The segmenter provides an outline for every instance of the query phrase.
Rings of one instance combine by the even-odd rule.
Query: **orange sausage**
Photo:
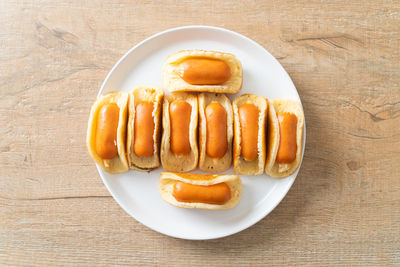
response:
[[[180,202],[195,203],[202,203],[222,205],[229,201],[231,197],[231,192],[229,186],[225,183],[220,183],[212,185],[207,186],[197,185],[190,184],[178,181],[174,185],[172,194],[176,200]]]
[[[96,139],[96,153],[103,159],[111,159],[115,157],[118,153],[117,142],[117,132],[119,117],[119,106],[115,103],[109,103],[104,105],[103,105],[99,112],[97,120]]]
[[[246,161],[252,161],[256,159],[258,155],[258,151],[257,147],[258,141],[258,136],[259,124],[258,126],[259,109],[255,105],[251,104],[244,104],[239,107],[239,117],[241,129],[241,154]]]
[[[154,142],[153,138],[154,132],[154,120],[152,114],[154,107],[153,103],[149,102],[144,102],[137,105],[136,108],[135,120],[134,129],[134,151],[137,156],[144,157],[151,157],[154,152]]]
[[[231,76],[231,72],[229,67],[227,63],[223,60],[207,58],[196,57],[187,59],[180,64],[183,71],[179,76],[188,83],[194,85],[214,85],[221,84],[229,80]]]
[[[183,100],[177,100],[172,102],[170,106],[169,112],[170,118],[171,131],[170,135],[171,137],[170,144],[170,148],[173,153],[177,155],[187,155],[191,150],[189,138],[189,131],[191,112],[192,108],[190,104]]]
[[[295,114],[289,113],[278,113],[280,140],[276,160],[277,163],[290,163],[294,161],[296,157],[297,147],[296,137],[297,131],[297,118]]]
[[[221,104],[217,102],[213,102],[208,105],[205,110],[206,119],[207,123],[206,130],[207,137],[206,144],[206,151],[207,155],[213,158],[222,158],[225,154],[227,150],[227,113],[225,109]]]

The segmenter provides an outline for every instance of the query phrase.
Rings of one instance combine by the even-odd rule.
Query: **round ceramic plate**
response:
[[[298,172],[284,179],[273,179],[266,175],[256,176],[241,176],[243,186],[242,197],[239,203],[233,208],[229,210],[216,211],[178,208],[163,201],[158,190],[158,185],[160,172],[165,170],[161,167],[149,173],[131,170],[125,173],[116,175],[108,174],[98,167],[98,171],[110,193],[123,209],[134,218],[151,229],[170,236],[186,239],[211,239],[223,237],[236,233],[249,227],[263,218],[275,208],[287,193],[294,181]],[[280,64],[269,52],[252,40],[242,35],[225,29],[205,26],[188,26],[168,30],[157,34],[145,40],[134,47],[118,61],[106,78],[100,90],[98,95],[111,91],[131,91],[135,86],[146,85],[162,87],[161,74],[162,65],[169,54],[182,50],[197,49],[221,51],[234,54],[243,64],[243,85],[239,94],[250,93],[261,95],[270,98],[286,98],[300,101],[297,91],[289,76]],[[233,168],[223,173],[234,173]],[[303,140],[303,153],[305,142],[305,130]],[[230,95],[231,100],[237,95]],[[198,169],[193,172],[202,173]]]

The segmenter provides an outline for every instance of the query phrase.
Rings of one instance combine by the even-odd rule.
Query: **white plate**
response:
[[[265,175],[259,176],[241,176],[243,187],[242,197],[237,206],[229,210],[215,211],[177,208],[168,204],[161,199],[158,189],[159,175],[163,168],[159,168],[149,173],[138,172],[131,170],[123,174],[113,175],[107,173],[98,167],[98,171],[110,193],[123,209],[138,221],[150,228],[161,233],[178,238],[189,239],[210,239],[224,237],[241,231],[256,223],[272,211],[284,197],[293,183],[298,172],[284,179],[273,179]],[[239,94],[250,93],[258,94],[270,98],[287,98],[300,101],[299,95],[289,76],[277,60],[261,46],[247,37],[225,29],[205,26],[188,26],[168,30],[157,34],[145,40],[134,47],[118,61],[106,78],[98,94],[110,91],[129,91],[139,85],[152,85],[162,87],[161,70],[164,61],[169,54],[186,49],[202,49],[228,52],[236,55],[243,65],[243,86]],[[234,173],[232,168],[224,173]],[[305,130],[304,132],[303,144],[305,144]]]

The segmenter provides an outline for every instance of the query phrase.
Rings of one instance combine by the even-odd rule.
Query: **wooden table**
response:
[[[400,41],[400,9],[398,1],[357,1],[350,1],[231,1],[123,1],[35,1],[0,1],[0,265],[116,265],[203,266],[208,263],[214,266],[317,265],[377,265],[400,266]],[[227,238],[207,241],[190,241],[171,238],[153,231],[134,220],[120,208],[107,191],[86,151],[85,138],[89,109],[108,71],[125,52],[144,38],[168,28],[192,24],[200,24],[224,27],[246,35],[262,45],[276,57],[292,77],[302,99],[307,123],[307,144],[302,167],[292,188],[282,202],[271,214],[251,228]]]

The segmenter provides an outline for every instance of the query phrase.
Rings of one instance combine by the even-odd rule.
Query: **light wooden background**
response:
[[[0,265],[116,265],[203,266],[208,263],[214,266],[351,265],[400,266],[400,58],[400,5],[398,1],[231,1],[0,1]],[[223,239],[207,241],[185,241],[164,236],[138,223],[123,211],[106,190],[85,148],[85,135],[89,109],[107,72],[125,52],[144,38],[168,28],[194,24],[221,26],[241,33],[260,43],[278,59],[291,76],[303,101],[307,123],[307,145],[302,167],[294,185],[280,205],[268,216],[254,226],[238,234]]]

